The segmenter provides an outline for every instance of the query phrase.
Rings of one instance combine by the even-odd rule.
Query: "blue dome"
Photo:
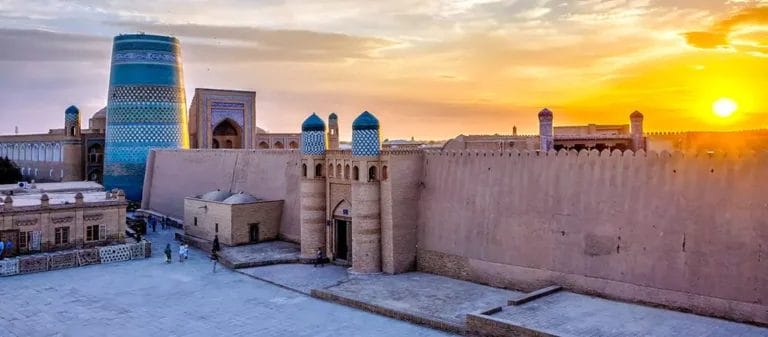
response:
[[[353,122],[353,130],[379,130],[380,125],[378,119],[374,115],[367,111],[365,111],[357,117]]]
[[[334,119],[334,120],[338,119],[338,118],[336,113],[332,113],[329,115],[329,119]]]
[[[79,110],[76,106],[72,105],[65,110],[65,114],[79,114]]]
[[[306,119],[302,124],[302,131],[325,131],[325,124],[323,120],[315,113],[314,113]]]

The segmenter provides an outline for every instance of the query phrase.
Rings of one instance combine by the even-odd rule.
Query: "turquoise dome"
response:
[[[325,124],[323,120],[315,113],[314,113],[306,119],[302,124],[302,131],[325,131]]]
[[[65,110],[65,114],[79,114],[79,110],[76,106],[72,105]]]
[[[332,112],[329,116],[329,119],[334,119],[334,120],[338,119],[337,114],[333,113]]]
[[[374,115],[367,111],[362,112],[353,122],[352,126],[353,130],[378,130],[380,126],[378,119]]]

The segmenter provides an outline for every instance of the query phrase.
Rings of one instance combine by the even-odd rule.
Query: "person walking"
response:
[[[4,251],[5,245],[3,241],[1,239],[0,241],[0,260],[3,260],[4,258]]]
[[[212,246],[212,251],[211,258],[213,262],[213,273],[217,272],[216,271],[216,267],[218,260],[218,253],[221,249],[218,237],[219,236],[215,235]]]
[[[153,220],[155,219],[150,218],[149,221],[150,219],[150,224],[152,228],[154,234],[155,231],[156,233],[156,221]]]
[[[316,258],[315,263],[313,266],[313,267],[317,267],[319,265],[320,267],[324,267],[324,263],[323,254],[322,248],[317,248],[316,254]]]
[[[183,244],[184,248],[184,259],[187,260],[189,255],[189,245],[186,243]]]
[[[179,246],[179,260],[182,264],[184,262],[186,254],[186,247],[185,243],[182,242]]]
[[[170,263],[172,262],[171,257],[172,252],[170,244],[167,244],[165,249],[164,251],[166,258],[166,263]]]
[[[13,248],[14,244],[9,238],[4,245],[4,250],[6,251],[6,255],[9,257],[13,257]]]

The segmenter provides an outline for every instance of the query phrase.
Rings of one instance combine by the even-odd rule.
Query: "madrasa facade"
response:
[[[17,164],[26,180],[41,182],[81,181],[86,180],[101,182],[103,176],[106,118],[106,108],[97,111],[88,120],[88,128],[81,127],[81,112],[76,106],[70,106],[63,112],[63,128],[49,130],[48,133],[12,135],[0,135],[0,157],[7,157]]]

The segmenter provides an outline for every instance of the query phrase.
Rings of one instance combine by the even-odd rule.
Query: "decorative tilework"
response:
[[[124,190],[128,200],[141,200],[146,161],[149,150],[156,148],[184,148],[188,143],[186,116],[186,103],[178,42],[175,38],[141,34],[127,36],[123,35],[116,37],[113,48],[112,68],[108,98],[106,135],[105,140],[104,184],[106,189],[119,188]]]
[[[301,135],[301,150],[303,154],[314,155],[320,155],[324,154],[326,149],[325,138],[325,133],[322,131],[304,131]]]
[[[166,64],[174,65],[181,63],[177,55],[170,52],[156,51],[121,51],[113,53],[112,64],[139,63]]]
[[[117,103],[140,104],[144,104],[148,102],[173,103],[185,103],[185,94],[182,88],[172,86],[150,85],[124,85],[122,86],[114,86],[110,87],[108,100],[110,106]]]
[[[213,128],[226,118],[228,118],[238,123],[241,128],[244,127],[245,103],[215,102],[211,102],[211,128]]]
[[[380,146],[379,131],[372,129],[365,129],[361,130],[353,130],[352,137],[352,156],[378,156],[380,153]]]

